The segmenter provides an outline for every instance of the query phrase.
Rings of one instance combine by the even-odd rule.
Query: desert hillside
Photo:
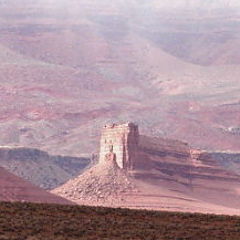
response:
[[[240,57],[238,49],[239,41],[239,7],[236,1],[214,1],[208,2],[175,0],[172,8],[167,4],[152,1],[77,1],[73,0],[65,1],[27,0],[21,1],[12,0],[0,2],[0,96],[2,100],[0,104],[0,145],[22,146],[42,149],[54,154],[77,156],[89,156],[94,151],[99,138],[98,130],[105,122],[118,121],[135,121],[141,125],[145,135],[178,139],[207,150],[236,151],[240,150],[239,139],[239,91]]]
[[[80,174],[87,166],[92,164],[89,158],[82,158],[66,156],[58,156],[50,155],[46,152],[36,149],[27,148],[21,147],[0,147],[0,166],[3,167],[12,173],[22,178],[31,182],[35,185],[40,187],[44,189],[52,189],[64,183],[70,179]]]
[[[67,204],[71,205],[72,203],[63,198],[59,197],[44,190],[36,186],[35,186],[29,182],[22,179],[10,173],[6,170],[1,167],[0,168],[0,202],[26,202],[45,203],[66,204]]]

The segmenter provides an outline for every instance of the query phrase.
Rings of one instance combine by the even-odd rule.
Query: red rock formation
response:
[[[240,205],[239,201],[240,191],[239,185],[240,181],[240,176],[232,171],[226,169],[215,159],[198,150],[191,149],[188,144],[175,140],[156,138],[134,135],[136,137],[129,138],[127,146],[123,140],[122,136],[128,136],[129,131],[125,132],[126,128],[129,129],[129,125],[111,125],[110,130],[103,131],[100,162],[95,166],[69,182],[53,191],[55,193],[81,204],[112,206],[118,207],[141,208],[181,211],[222,213],[231,214],[240,214]],[[124,156],[128,157],[126,153],[130,153],[131,158],[131,168],[125,167],[125,164],[119,165],[125,159]],[[108,143],[112,144],[109,151],[105,150]],[[128,151],[119,151],[123,146],[126,146]],[[135,155],[131,155],[132,151]]]
[[[99,162],[104,164],[105,160],[105,156],[109,151],[110,147],[112,150],[116,155],[116,161],[119,167],[125,169],[129,170],[132,169],[134,160],[136,157],[138,146],[139,139],[138,126],[137,126],[132,123],[126,123],[128,124],[116,125],[118,124],[107,125],[103,128],[101,137],[100,148],[100,157]]]

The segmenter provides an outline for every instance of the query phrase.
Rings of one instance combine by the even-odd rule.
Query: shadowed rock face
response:
[[[225,167],[219,159],[213,154],[208,153],[193,149],[187,144],[183,142],[175,140],[159,138],[154,138],[136,135],[133,139],[129,140],[127,147],[126,152],[132,152],[131,147],[134,146],[135,155],[132,159],[132,168],[122,167],[118,165],[118,156],[122,160],[122,155],[114,154],[114,148],[111,148],[108,153],[104,149],[105,158],[102,157],[99,163],[86,171],[80,176],[53,190],[54,193],[80,204],[112,206],[117,207],[124,207],[173,210],[176,211],[207,212],[231,214],[240,214],[240,205],[239,201],[240,193],[239,185],[240,181],[240,176],[237,172]],[[118,133],[119,127],[124,125],[113,125],[111,129],[111,133]],[[112,140],[112,134],[107,136],[103,130],[103,136],[106,141]],[[115,135],[115,142],[119,144],[122,134]],[[137,146],[131,143],[138,142]],[[101,144],[106,145],[106,143],[101,141]],[[103,151],[99,153],[103,155]]]
[[[234,206],[239,208],[237,199],[239,198],[239,186],[240,177],[239,173],[231,168],[227,168],[223,164],[218,155],[213,154],[192,149],[187,144],[176,141],[160,139],[154,139],[142,137],[140,147],[140,154],[139,161],[136,161],[135,170],[134,174],[136,178],[146,181],[154,185],[175,185],[176,190],[183,187],[188,195],[204,201],[230,207]],[[225,165],[231,165],[231,161],[228,164],[226,160]],[[226,201],[231,197],[231,202]],[[239,161],[236,165],[240,165]],[[222,197],[218,197],[220,193]]]
[[[46,203],[68,204],[72,204],[71,202],[64,199],[35,186],[28,182],[8,172],[0,166],[0,201],[14,201],[25,202]]]
[[[64,183],[70,179],[80,174],[90,163],[90,159],[86,158],[81,158],[65,156],[56,156],[50,155],[46,152],[35,149],[19,147],[19,148],[4,147],[0,147],[0,165],[14,174],[29,181],[35,185],[40,187],[44,189],[52,189]]]

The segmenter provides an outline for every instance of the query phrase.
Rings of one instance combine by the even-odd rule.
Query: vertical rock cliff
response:
[[[132,123],[128,123],[120,125],[116,124],[107,125],[103,128],[100,143],[100,156],[99,163],[104,163],[106,154],[111,150],[116,156],[116,160],[118,167],[122,169],[131,170],[133,166],[133,162],[136,158],[138,149],[139,137],[138,126]]]
[[[108,206],[115,207],[141,208],[182,211],[213,213],[240,214],[240,205],[239,200],[240,192],[239,188],[240,176],[229,169],[224,168],[222,164],[213,157],[209,157],[201,151],[192,149],[187,143],[175,140],[160,138],[154,138],[143,136],[139,136],[138,127],[131,123],[119,125],[116,124],[108,125],[103,128],[100,143],[100,152],[99,163],[86,171],[80,176],[53,190],[54,193],[80,204]]]

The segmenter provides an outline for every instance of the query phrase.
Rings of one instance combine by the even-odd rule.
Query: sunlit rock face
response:
[[[131,123],[127,123],[125,124],[113,124],[107,125],[103,128],[101,137],[100,146],[100,157],[99,162],[104,164],[106,154],[111,150],[116,156],[116,161],[119,167],[123,169],[132,169],[134,159],[138,158],[137,157],[138,146],[139,138],[138,126]]]
[[[100,158],[98,163],[85,171],[80,175],[61,186],[51,191],[58,195],[80,204],[119,207],[140,208],[177,211],[194,212],[236,214],[240,215],[239,190],[240,177],[238,164],[233,161],[240,155],[235,155],[232,160],[231,167],[226,169],[221,158],[225,159],[229,156],[210,154],[201,150],[192,148],[186,143],[177,140],[162,138],[155,138],[139,135],[137,124],[112,124],[104,127],[102,131]],[[233,169],[238,167],[237,172]]]

